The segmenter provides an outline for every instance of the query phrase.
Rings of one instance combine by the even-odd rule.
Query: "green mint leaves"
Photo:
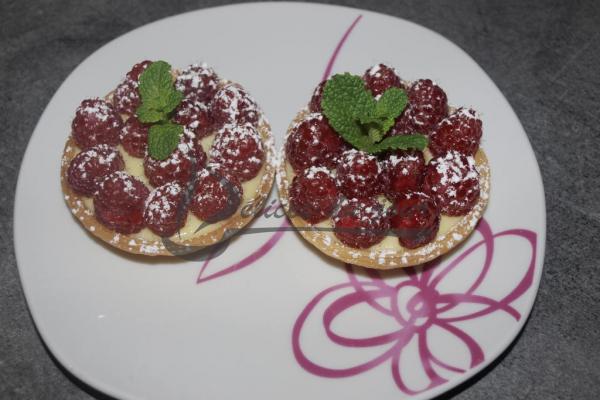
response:
[[[325,86],[321,104],[323,112],[336,132],[356,148],[371,153],[376,153],[387,150],[415,148],[421,150],[427,146],[428,141],[426,137],[420,134],[400,136],[393,136],[384,139],[385,135],[394,124],[396,119],[402,112],[408,103],[406,92],[398,88],[391,88],[385,91],[378,100],[374,99],[370,92],[365,88],[363,80],[358,76],[346,73],[334,75]]]
[[[141,106],[137,110],[137,114],[140,121],[146,123],[154,123],[164,121],[168,119],[168,114],[174,110],[183,98],[183,94],[175,89],[171,72],[171,66],[163,60],[151,63],[144,72],[140,76],[138,89],[142,102]]]
[[[167,158],[177,146],[180,136],[183,132],[183,127],[169,122],[169,116],[183,99],[183,94],[175,89],[171,72],[171,67],[166,61],[156,61],[149,65],[140,76],[138,89],[141,99],[141,104],[136,111],[138,119],[143,123],[156,124],[150,127],[148,139],[148,152],[151,157],[160,160]]]
[[[408,99],[405,91],[397,88],[391,88],[383,93],[379,100],[371,102],[368,108],[359,118],[362,125],[366,125],[368,135],[374,142],[378,142],[382,140],[386,132],[393,127],[396,117],[400,115],[408,103]]]
[[[183,126],[167,122],[151,126],[148,133],[148,150],[151,157],[159,160],[163,160],[167,158],[179,144],[180,137],[183,133]]]

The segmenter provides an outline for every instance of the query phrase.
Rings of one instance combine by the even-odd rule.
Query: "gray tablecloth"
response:
[[[489,74],[509,100],[527,131],[541,168],[546,192],[548,227],[546,258],[540,291],[531,317],[517,342],[484,372],[448,394],[461,399],[600,399],[600,200],[600,3],[592,1],[496,1],[434,1],[327,1],[355,6],[405,18],[437,31],[466,50]],[[200,1],[162,2],[149,0],[84,2],[67,0],[30,2],[0,0],[0,203],[0,399],[84,399],[105,397],[65,373],[44,348],[28,313],[18,277],[12,239],[13,200],[19,166],[30,135],[42,111],[62,81],[88,55],[105,43],[141,25],[176,13],[223,4],[227,1]]]

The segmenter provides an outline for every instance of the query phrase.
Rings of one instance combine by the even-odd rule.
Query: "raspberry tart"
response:
[[[487,158],[480,146],[483,124],[474,109],[450,107],[444,90],[429,78],[410,82],[402,80],[394,68],[378,63],[362,75],[338,74],[317,86],[307,107],[299,112],[289,128],[277,169],[277,181],[281,202],[291,222],[305,239],[327,255],[342,261],[370,268],[389,269],[418,265],[443,255],[467,238],[475,228],[487,205],[490,188],[490,173]]]
[[[115,247],[132,254],[173,256],[190,253],[223,240],[244,227],[254,216],[239,211],[244,207],[260,210],[271,189],[275,172],[274,143],[270,127],[257,103],[242,86],[219,77],[213,69],[204,64],[194,64],[180,71],[172,69],[165,61],[143,61],[133,66],[116,89],[103,98],[84,99],[76,110],[71,133],[66,143],[61,164],[61,182],[65,201],[75,217],[92,235]]]

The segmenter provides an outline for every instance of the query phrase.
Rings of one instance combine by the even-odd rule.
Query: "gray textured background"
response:
[[[475,1],[420,2],[328,1],[372,10],[409,19],[440,33],[466,50],[487,72],[506,96],[519,116],[529,136],[541,168],[546,192],[548,232],[545,268],[538,299],[530,319],[518,341],[496,362],[477,377],[447,395],[462,399],[600,399],[600,181],[599,177],[600,143],[600,2],[588,1],[483,2]],[[66,0],[30,2],[0,0],[0,222],[0,399],[85,399],[105,397],[68,376],[46,351],[35,330],[26,307],[17,272],[12,240],[13,199],[20,162],[32,131],[42,111],[60,84],[81,61],[103,44],[141,25],[176,13],[228,3],[224,1],[185,1],[174,3],[145,0],[124,2],[102,1],[87,2]]]

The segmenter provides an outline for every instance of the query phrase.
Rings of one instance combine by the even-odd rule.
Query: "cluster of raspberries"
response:
[[[292,128],[285,145],[286,158],[296,172],[289,193],[291,210],[313,225],[331,218],[335,234],[342,243],[355,248],[367,248],[379,243],[391,229],[405,248],[417,248],[433,240],[438,232],[441,215],[458,216],[467,214],[477,202],[480,193],[479,176],[473,157],[478,150],[482,132],[482,124],[472,109],[461,108],[450,114],[445,92],[430,79],[420,79],[408,87],[391,67],[380,64],[367,70],[363,76],[364,84],[375,97],[393,86],[407,90],[409,103],[387,135],[409,135],[415,133],[427,135],[432,159],[426,163],[423,152],[417,150],[403,151],[390,151],[375,155],[351,148],[331,127],[322,111],[321,101],[326,81],[320,83],[315,90],[308,106],[310,113]]]
[[[203,221],[211,223],[228,218],[237,210],[243,195],[242,183],[257,176],[264,162],[264,150],[259,130],[260,110],[253,98],[237,84],[220,84],[219,78],[211,67],[195,64],[181,71],[174,80],[175,88],[183,93],[184,98],[172,115],[172,121],[185,127],[178,147],[164,160],[158,160],[147,155],[149,125],[140,122],[135,113],[141,101],[138,89],[140,75],[152,62],[144,61],[135,65],[118,86],[109,101],[97,98],[84,100],[77,109],[72,125],[72,137],[81,151],[71,161],[67,172],[69,185],[78,194],[93,198],[95,216],[105,226],[117,232],[128,234],[137,232],[146,227],[161,236],[171,236],[185,224],[189,210]],[[125,153],[131,157],[143,159],[144,180],[126,173]],[[203,148],[201,140],[216,132],[214,141],[206,153]]]

